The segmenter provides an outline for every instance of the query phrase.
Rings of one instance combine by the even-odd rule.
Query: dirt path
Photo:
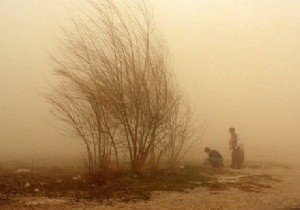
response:
[[[285,210],[300,209],[300,167],[295,166],[290,168],[279,166],[266,167],[268,168],[261,167],[257,168],[253,167],[240,170],[234,170],[232,175],[218,175],[214,176],[215,179],[211,182],[203,184],[203,186],[184,192],[153,192],[150,201],[142,201],[125,203],[111,200],[102,203],[90,202],[74,202],[74,200],[63,199],[53,199],[37,197],[31,197],[19,198],[14,205],[7,206],[7,209],[82,209],[99,210],[103,209],[107,210],[124,209],[207,209],[221,210],[226,209],[231,209],[272,210],[281,209]]]

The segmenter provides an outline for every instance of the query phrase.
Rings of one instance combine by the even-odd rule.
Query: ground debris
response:
[[[210,180],[201,184],[203,186],[205,186],[214,191],[220,191],[227,190],[231,188],[236,188],[242,191],[259,193],[264,192],[265,189],[270,189],[273,182],[278,182],[281,180],[274,178],[273,177],[273,176],[262,174],[239,174],[241,175],[220,176],[216,176],[215,179]]]
[[[82,178],[80,177],[82,176],[79,175],[75,176],[72,178],[74,181],[79,180]]]
[[[37,197],[46,197],[50,199],[56,199],[67,198],[76,202],[87,200],[102,201],[113,198],[123,202],[135,202],[139,200],[150,200],[152,191],[177,191],[182,192],[188,189],[192,189],[195,187],[200,186],[200,184],[193,184],[189,182],[201,182],[207,178],[202,175],[200,166],[186,166],[177,171],[170,171],[162,170],[154,172],[146,172],[142,174],[133,174],[128,172],[124,172],[113,176],[103,185],[91,182],[85,175],[83,170],[71,168],[60,169],[43,167],[35,170],[35,173],[15,173],[15,170],[11,171],[1,171],[0,176],[0,193],[4,195],[4,198],[10,200],[19,196],[26,197],[32,196]]]
[[[0,200],[7,200],[9,198],[4,194],[0,194]]]
[[[17,173],[29,173],[32,171],[29,169],[18,169],[14,172]]]

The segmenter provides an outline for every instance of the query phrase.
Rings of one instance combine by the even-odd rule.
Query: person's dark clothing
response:
[[[238,147],[232,150],[232,152],[231,157],[232,155],[232,162],[231,167],[234,168],[238,169],[242,168],[244,160],[244,152],[243,148]]]
[[[209,158],[208,160],[213,168],[218,167],[223,167],[223,160],[222,156],[218,151],[214,150],[209,150],[211,151],[207,154],[209,154]]]
[[[222,160],[222,156],[218,151],[214,150],[210,150],[209,154],[209,158],[221,158]]]

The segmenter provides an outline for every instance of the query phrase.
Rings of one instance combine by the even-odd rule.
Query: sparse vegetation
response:
[[[113,167],[120,168],[120,157],[130,162],[130,171],[135,172],[140,172],[147,161],[152,169],[158,169],[162,160],[166,161],[169,168],[175,168],[186,152],[198,141],[205,129],[198,126],[193,122],[190,108],[181,91],[169,66],[168,48],[156,28],[151,7],[146,1],[140,0],[132,5],[111,0],[99,1],[87,0],[89,10],[78,12],[72,20],[74,28],[69,30],[64,27],[64,36],[61,40],[62,48],[62,56],[53,56],[56,66],[54,71],[59,81],[53,88],[52,92],[45,96],[53,108],[52,112],[55,117],[69,125],[72,133],[83,141],[86,147],[84,158],[90,177],[104,183]]]
[[[72,205],[76,206],[80,203],[86,204],[95,202],[95,205],[104,204],[109,206],[116,202],[129,202],[146,201],[150,200],[153,193],[165,191],[170,192],[191,192],[184,195],[193,194],[190,190],[202,190],[195,188],[200,187],[204,188],[207,192],[215,195],[221,192],[225,192],[234,189],[238,189],[240,193],[244,192],[249,193],[266,193],[274,189],[274,185],[282,182],[270,175],[260,174],[256,174],[260,169],[250,169],[255,173],[249,174],[247,173],[233,172],[227,169],[213,173],[202,166],[192,165],[187,165],[176,172],[164,170],[160,170],[155,173],[150,172],[142,174],[134,174],[124,171],[111,177],[105,184],[97,184],[93,182],[85,175],[82,167],[76,167],[70,165],[66,165],[62,167],[36,167],[34,175],[24,172],[20,173],[15,170],[23,166],[10,164],[9,167],[4,167],[0,174],[0,207],[19,207],[24,206],[23,200],[28,197],[32,202],[25,204],[32,208],[36,207],[39,209],[49,206],[50,209],[57,207],[65,208],[67,206],[71,208]],[[273,166],[266,163],[262,163],[271,169]],[[38,198],[37,205],[32,201],[34,198]],[[286,170],[284,167],[279,170]],[[52,201],[57,203],[51,203]],[[273,167],[278,168],[278,166]]]

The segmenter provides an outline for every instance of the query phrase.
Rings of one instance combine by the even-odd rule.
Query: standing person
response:
[[[232,127],[228,129],[231,135],[231,137],[229,141],[229,147],[232,152],[231,155],[232,160],[231,167],[240,169],[242,167],[244,160],[244,151],[243,144],[241,140],[240,135],[235,129],[235,128]]]

